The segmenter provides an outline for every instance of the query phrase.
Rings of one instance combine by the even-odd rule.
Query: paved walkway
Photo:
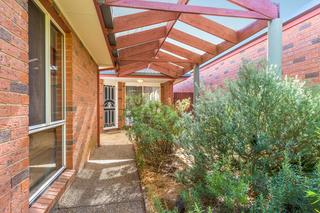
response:
[[[52,212],[59,213],[63,213],[67,212],[74,213],[93,213],[97,212],[118,213],[145,213],[144,206],[143,196],[141,191],[139,178],[134,158],[133,146],[128,140],[124,132],[104,134],[101,135],[101,147],[96,149],[85,166],[77,175],[75,180],[69,189],[65,193]]]

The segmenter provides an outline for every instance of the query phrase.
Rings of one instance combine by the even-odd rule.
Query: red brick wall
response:
[[[161,102],[164,104],[171,105],[173,102],[174,97],[173,96],[173,81],[168,81],[166,82],[161,84]]]
[[[28,90],[28,22],[27,5],[26,0],[14,1],[16,0],[0,0],[0,212],[28,212],[29,187],[28,170],[29,162],[28,155],[29,151],[28,124],[28,107],[29,103]]]
[[[73,132],[73,137],[72,141],[73,145],[73,168],[77,170],[82,167],[84,163],[87,159],[91,151],[95,146],[97,142],[97,77],[98,67],[78,38],[73,33],[72,40],[72,107],[66,110],[72,110],[72,119],[73,124],[72,128]],[[72,131],[70,129],[66,131]]]
[[[28,212],[29,201],[29,147],[28,124],[29,101],[28,90],[28,23],[27,0],[0,0],[0,117],[0,212]],[[66,32],[66,44],[67,48],[66,53],[66,65],[67,123],[67,167],[77,169],[81,168],[97,141],[97,66],[76,35],[72,32]],[[48,2],[45,0],[41,0],[41,2]],[[50,12],[54,12],[51,7]]]
[[[319,75],[320,69],[320,8],[319,8],[289,23],[284,26],[283,41],[283,75],[296,76],[314,83],[320,83],[320,79]],[[267,37],[264,36],[236,50],[201,69],[201,80],[204,81],[206,86],[213,87],[222,85],[226,79],[232,79],[236,78],[239,67],[243,59],[252,60],[266,59],[267,51]],[[193,92],[193,79],[192,77],[174,86],[174,92],[177,93]]]

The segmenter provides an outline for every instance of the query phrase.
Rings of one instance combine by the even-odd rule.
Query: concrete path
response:
[[[117,213],[145,213],[143,197],[134,157],[135,156],[133,146],[126,137],[125,132],[120,132],[116,133],[101,134],[101,147],[96,149],[85,166],[77,175],[75,180],[71,186],[62,197],[52,212],[59,213],[63,213],[68,212],[73,213],[94,213],[98,212]]]

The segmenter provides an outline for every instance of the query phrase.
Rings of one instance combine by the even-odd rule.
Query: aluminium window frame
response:
[[[49,13],[42,5],[39,0],[30,0],[44,13],[45,17],[45,84],[45,123],[29,126],[29,135],[58,127],[62,127],[62,167],[60,168],[39,187],[34,193],[29,195],[29,205],[31,205],[47,188],[66,168],[66,36],[64,31]],[[51,121],[51,95],[50,56],[50,52],[51,24],[55,26],[58,31],[62,34],[63,38],[63,53],[62,76],[62,99],[63,103],[62,107],[62,111],[63,119],[56,121]]]

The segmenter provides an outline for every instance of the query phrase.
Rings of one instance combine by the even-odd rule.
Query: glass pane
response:
[[[143,93],[142,86],[126,86],[126,99],[128,100],[133,97],[138,97],[136,96],[142,97]],[[130,107],[130,102],[128,101],[126,101],[126,109],[128,110],[126,115],[125,122],[127,126],[130,126],[132,124],[132,120],[129,115]]]
[[[127,86],[126,89],[126,95],[127,97],[134,96],[142,96],[142,87],[140,86]]]
[[[160,88],[158,87],[150,87],[146,86],[145,88],[144,86],[144,96],[146,100],[155,101],[159,101],[160,99]]]
[[[39,187],[59,169],[62,167],[62,159],[63,155],[62,142],[62,127],[57,127],[57,128],[44,131],[30,135],[29,157],[30,161],[30,167],[29,165],[30,173],[30,190],[31,194],[35,192]]]
[[[53,121],[62,120],[63,118],[63,36],[53,24],[51,24],[50,49],[50,65],[51,87],[51,120]]]
[[[29,89],[30,103],[29,116],[29,126],[45,123],[45,16],[43,12],[31,1],[28,2],[29,26]]]

